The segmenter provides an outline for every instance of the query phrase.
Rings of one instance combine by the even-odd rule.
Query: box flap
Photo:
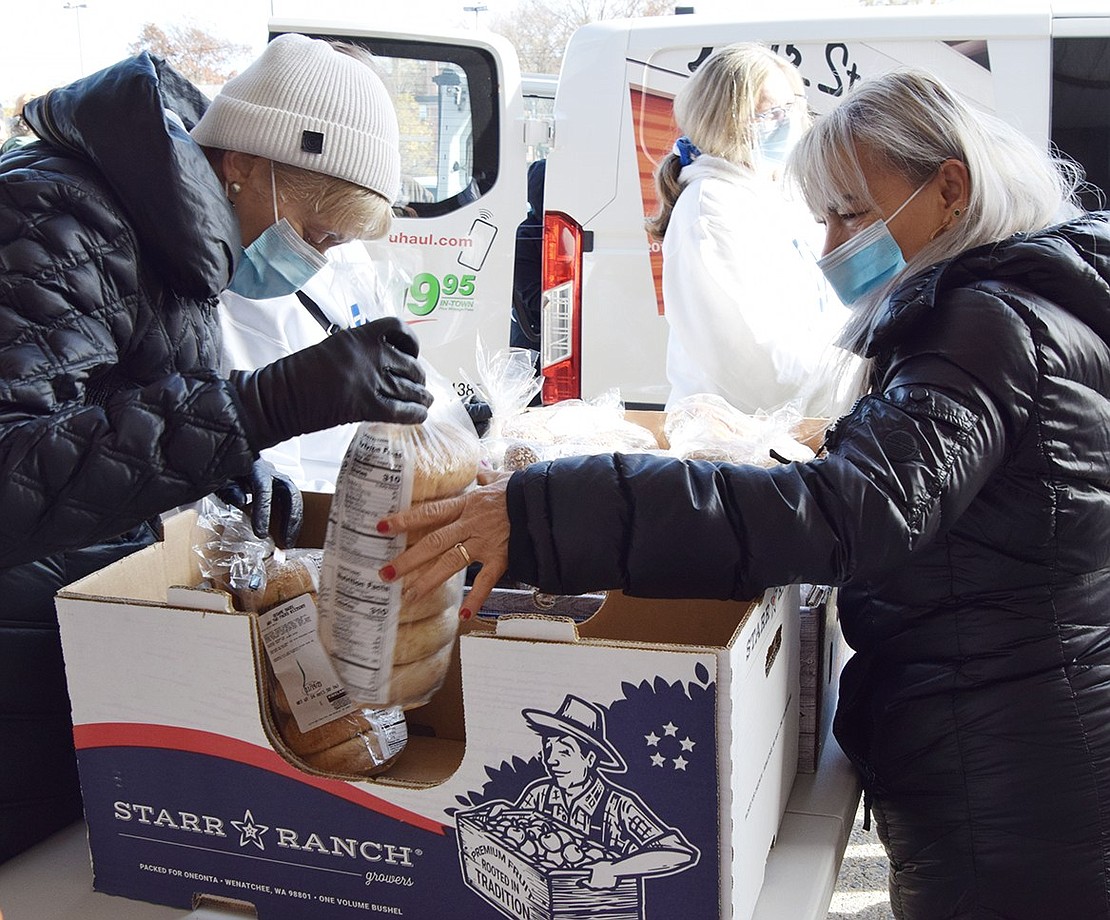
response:
[[[188,510],[168,516],[164,522],[164,539],[117,561],[63,588],[57,596],[113,599],[128,603],[142,601],[166,604],[166,588],[170,585],[195,585],[201,583],[200,559],[193,549],[192,531],[197,518],[196,511]]]
[[[503,638],[567,642],[577,642],[578,634],[574,619],[536,615],[506,615],[499,618],[496,625],[496,636]]]
[[[721,649],[732,644],[759,601],[744,601],[653,599],[635,598],[613,590],[608,595],[600,610],[593,617],[578,625],[578,634],[582,639],[656,643],[684,647],[694,646]]]
[[[171,585],[166,588],[166,602],[172,606],[198,610],[207,610],[217,612],[236,613],[230,595],[223,591],[218,589]]]

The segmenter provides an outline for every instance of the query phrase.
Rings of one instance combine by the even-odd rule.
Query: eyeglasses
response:
[[[798,103],[794,100],[782,105],[776,106],[754,115],[753,122],[766,124],[769,123],[779,123],[790,117]],[[805,98],[800,96],[795,99]]]

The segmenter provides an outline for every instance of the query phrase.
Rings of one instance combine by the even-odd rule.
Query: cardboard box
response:
[[[800,610],[800,675],[798,773],[812,773],[816,771],[824,745],[828,740],[838,698],[839,676],[850,652],[844,641],[838,618],[835,589],[827,589],[828,596],[823,604],[802,604]]]
[[[201,577],[192,546],[192,513],[168,519],[165,540],[65,588],[57,597],[96,890],[181,908],[229,900],[253,903],[260,920],[344,920],[379,915],[470,920],[612,917],[749,920],[760,891],[765,863],[796,774],[798,729],[798,589],[775,588],[755,602],[647,601],[611,593],[597,615],[578,625],[568,618],[504,617],[492,628],[471,620],[445,686],[431,703],[409,713],[410,743],[388,774],[371,781],[330,778],[298,768],[282,756],[258,682],[260,643],[252,617],[233,612],[225,594],[193,588]],[[543,855],[509,840],[505,814],[550,822]],[[584,776],[589,813],[569,812],[557,781]],[[310,541],[323,525],[310,502],[306,535]]]
[[[835,589],[817,586],[803,586],[803,590],[809,589],[815,597],[801,599],[800,616],[800,673],[798,773],[812,773],[816,771],[823,745],[828,737],[838,699],[839,675],[850,652],[843,639],[837,614]],[[820,450],[828,423],[828,419],[804,418],[792,433],[796,438],[816,452]],[[625,418],[651,431],[661,447],[668,447],[664,430],[666,415],[661,412],[637,410],[625,412]]]

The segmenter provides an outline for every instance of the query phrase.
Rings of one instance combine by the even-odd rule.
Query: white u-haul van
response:
[[[666,401],[665,350],[667,331],[660,290],[661,254],[644,231],[643,218],[656,210],[651,170],[676,137],[670,108],[677,89],[715,47],[736,41],[762,41],[800,68],[810,105],[818,113],[828,112],[856,83],[903,64],[919,65],[934,71],[972,101],[1012,122],[1038,143],[1055,145],[1084,166],[1093,187],[1110,192],[1110,8],[1072,4],[1016,6],[1012,10],[934,5],[837,9],[816,17],[745,13],[731,20],[688,15],[595,23],[578,29],[567,46],[554,92],[553,120],[525,113],[525,99],[551,95],[551,82],[522,80],[513,47],[496,35],[481,33],[436,36],[375,33],[351,24],[340,27],[301,22],[271,23],[271,32],[300,31],[364,42],[391,73],[402,125],[402,144],[409,199],[388,240],[375,245],[373,254],[389,257],[404,297],[406,316],[420,332],[425,354],[464,396],[475,377],[476,336],[487,350],[508,346],[515,228],[526,212],[526,166],[530,158],[546,156],[542,341],[543,401],[595,397],[615,388],[629,408],[659,408]],[[1099,206],[1093,190],[1086,205]]]

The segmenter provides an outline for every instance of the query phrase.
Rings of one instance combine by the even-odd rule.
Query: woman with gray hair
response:
[[[746,413],[771,412],[790,404],[804,415],[827,416],[837,403],[831,346],[848,316],[815,266],[816,225],[802,205],[784,193],[781,173],[788,153],[810,124],[801,75],[793,65],[761,44],[740,43],[715,50],[682,86],[674,100],[674,117],[682,135],[657,165],[654,176],[659,203],[658,213],[646,223],[650,234],[662,244],[662,286],[664,315],[668,325],[667,366],[670,405],[696,394],[715,394]]]
[[[383,520],[381,531],[439,525],[384,571],[420,595],[471,558],[484,563],[466,605],[476,610],[502,573],[555,594],[614,587],[639,596],[746,598],[772,585],[805,582],[839,585],[840,623],[855,654],[843,670],[835,735],[858,769],[889,858],[891,906],[899,920],[1110,918],[1110,508],[1110,214],[1078,212],[1073,201],[1078,172],[920,71],[899,71],[863,82],[799,144],[790,167],[828,232],[822,268],[857,314],[845,341],[868,361],[855,408],[830,429],[820,458],[770,469],[632,455],[575,458],[534,465],[461,498]]]
[[[852,313],[841,340],[846,348],[863,355],[891,292],[902,279],[973,248],[1051,226],[1081,214],[1074,194],[1083,177],[1074,162],[1045,154],[1004,121],[969,107],[925,73],[906,72],[881,84],[863,83],[848,101],[822,119],[821,130],[801,140],[790,163],[790,172],[810,208],[826,226],[826,248],[819,265]],[[898,173],[913,187],[905,202],[879,201],[875,183],[866,181],[878,157],[887,164],[898,163]],[[911,199],[931,186],[943,190],[937,224],[913,223],[910,212],[900,219],[901,204],[911,210]],[[954,181],[973,188],[974,206],[960,200],[949,204]],[[896,245],[889,231],[891,223],[899,223]],[[872,370],[869,365],[858,368],[865,378]]]

